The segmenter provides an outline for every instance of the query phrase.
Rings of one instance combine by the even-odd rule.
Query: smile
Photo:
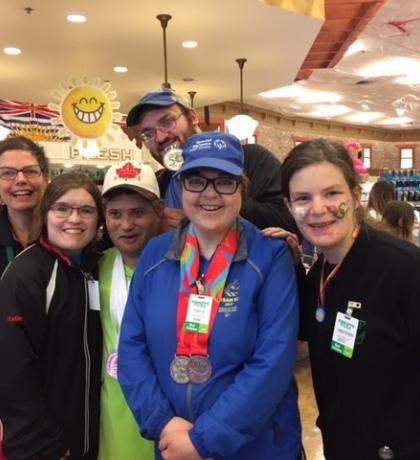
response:
[[[27,196],[32,195],[33,192],[31,191],[25,190],[21,190],[23,191],[19,191],[11,192],[11,195],[16,197],[21,196]]]
[[[205,211],[209,211],[211,212],[220,210],[222,207],[223,206],[213,205],[200,205],[199,207]]]
[[[72,103],[73,109],[73,111],[78,120],[84,123],[91,124],[95,123],[96,122],[100,119],[103,114],[104,108],[104,103],[100,103],[100,104],[99,108],[94,111],[84,111],[77,107],[76,103]]]
[[[330,221],[328,222],[311,223],[307,225],[314,228],[323,228],[327,227],[335,222],[336,221]]]

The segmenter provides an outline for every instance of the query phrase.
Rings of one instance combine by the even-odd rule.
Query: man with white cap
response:
[[[188,101],[167,88],[146,92],[128,113],[126,123],[135,135],[137,140],[146,145],[153,157],[166,168],[158,173],[161,195],[165,200],[166,206],[165,210],[166,228],[176,227],[182,217],[181,188],[179,181],[172,177],[174,173],[182,164],[182,150],[188,138],[192,135],[201,132],[197,113],[190,105]],[[244,155],[244,172],[249,181],[241,215],[260,228],[271,226],[277,226],[298,233],[295,223],[284,202],[281,190],[280,175],[281,163],[272,153],[260,145],[254,144],[243,145]]]
[[[120,326],[128,294],[128,288],[141,253],[147,242],[158,233],[159,221],[164,208],[155,174],[149,166],[133,161],[126,161],[115,164],[106,172],[103,187],[104,212],[107,230],[114,247],[106,251],[100,262],[99,280],[102,305],[101,317],[104,336],[104,351],[103,380],[101,400],[100,444],[98,460],[128,459],[133,460],[154,460],[153,444],[141,437],[138,425],[126,403],[117,380],[117,350]]]

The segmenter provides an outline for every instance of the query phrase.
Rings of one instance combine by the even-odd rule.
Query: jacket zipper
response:
[[[85,394],[85,423],[84,446],[84,453],[87,453],[89,449],[89,431],[90,420],[89,422],[90,414],[89,410],[90,390],[90,356],[87,335],[87,318],[89,305],[88,298],[89,295],[88,290],[88,279],[91,279],[92,277],[86,273],[82,272],[84,276],[85,296],[84,326],[83,337],[84,344],[85,362],[86,363],[85,370],[85,379],[86,383]]]
[[[192,403],[192,399],[193,385],[190,381],[187,385],[187,391],[186,395],[187,403],[187,409],[189,418],[191,423],[194,423],[195,421],[195,417],[193,412]]]

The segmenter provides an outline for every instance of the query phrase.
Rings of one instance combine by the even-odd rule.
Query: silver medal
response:
[[[316,308],[315,315],[315,317],[317,321],[317,322],[321,323],[325,320],[326,312],[325,307],[324,307],[320,305]]]
[[[187,367],[187,374],[191,382],[197,384],[204,383],[209,380],[212,374],[212,367],[208,357],[198,355],[190,357]]]
[[[187,373],[187,367],[190,359],[186,356],[176,356],[173,360],[170,365],[170,373],[171,377],[176,383],[181,384],[186,384],[190,381],[189,377]]]

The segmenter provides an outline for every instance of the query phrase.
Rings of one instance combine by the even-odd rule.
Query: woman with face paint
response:
[[[352,161],[344,147],[321,139],[301,143],[289,153],[282,166],[282,185],[285,198],[303,236],[318,248],[321,255],[308,273],[302,296],[301,336],[308,340],[315,393],[319,411],[317,423],[322,433],[326,460],[362,460],[383,459],[418,460],[420,456],[420,368],[418,364],[420,357],[420,251],[413,245],[371,228],[359,221],[360,186]],[[267,234],[279,234],[273,229],[268,229]]]

